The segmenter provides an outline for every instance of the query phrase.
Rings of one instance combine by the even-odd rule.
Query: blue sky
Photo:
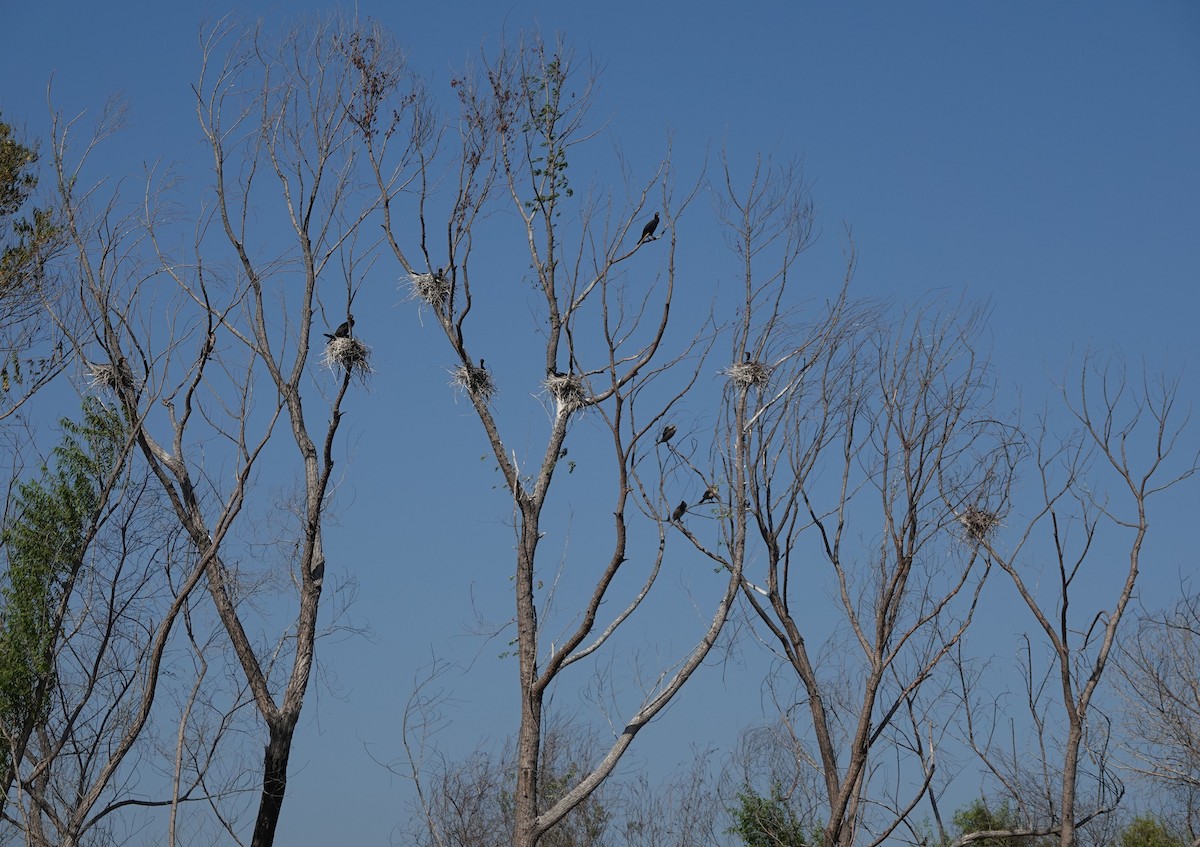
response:
[[[562,32],[578,52],[602,66],[596,117],[605,125],[592,151],[597,185],[615,184],[608,152],[618,146],[638,174],[649,174],[671,136],[678,172],[697,180],[722,148],[746,168],[757,152],[802,160],[817,208],[820,238],[803,262],[812,298],[836,291],[849,226],[858,252],[857,295],[907,302],[935,292],[991,305],[987,340],[1004,404],[1037,409],[1067,366],[1089,348],[1123,353],[1133,364],[1184,372],[1182,402],[1197,404],[1195,323],[1200,303],[1200,8],[1191,2],[995,3],[624,2],[362,3],[356,11],[389,27],[435,91],[503,32]],[[361,591],[350,617],[372,627],[371,639],[334,637],[319,648],[337,697],[318,684],[304,718],[279,844],[382,843],[405,815],[406,786],[371,763],[363,747],[385,761],[401,753],[394,727],[415,673],[435,655],[469,668],[453,682],[460,703],[446,745],[465,750],[508,733],[509,669],[494,659],[501,648],[472,634],[471,598],[505,591],[507,512],[471,410],[445,388],[445,345],[392,287],[380,286],[360,313],[359,331],[376,349],[373,389],[349,406],[340,523],[330,534],[331,569],[354,570]],[[129,100],[132,124],[96,165],[119,176],[162,158],[197,176],[204,168],[189,87],[198,66],[199,25],[230,10],[219,3],[67,3],[50,1],[6,9],[6,44],[0,55],[0,112],[35,136],[47,128],[46,85],[53,76],[55,104],[65,111],[96,110],[113,91]],[[709,670],[633,755],[683,761],[693,739],[726,745],[761,713],[757,687],[735,662]],[[1179,533],[1196,500],[1194,487],[1164,504],[1142,589],[1149,602],[1166,602],[1197,561]],[[692,239],[684,260],[705,305],[723,283],[722,248],[716,237]],[[290,12],[331,8],[307,3],[243,5],[237,11],[278,23]],[[543,422],[514,401],[514,417],[536,445]],[[462,448],[438,456],[395,449],[443,441]],[[465,510],[463,521],[431,539],[428,529]],[[1013,632],[993,631],[1002,655]]]

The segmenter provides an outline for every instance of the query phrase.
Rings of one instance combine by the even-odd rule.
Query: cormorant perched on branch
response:
[[[645,241],[651,239],[659,223],[660,218],[658,212],[656,211],[653,218],[645,225],[638,243],[640,244]]]
[[[352,314],[349,314],[348,320],[339,325],[333,334],[323,333],[330,340],[337,338],[347,338],[352,336],[352,329],[355,323],[355,320]]]
[[[677,506],[672,515],[672,521],[678,522],[686,512],[688,507],[686,501],[681,500],[680,504]]]
[[[660,444],[668,442],[676,433],[676,427],[668,423],[662,430],[656,443]]]

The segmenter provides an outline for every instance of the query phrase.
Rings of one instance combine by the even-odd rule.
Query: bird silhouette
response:
[[[676,433],[676,426],[669,424],[664,426],[656,443],[660,444],[668,442]]]
[[[330,340],[337,338],[346,338],[351,337],[355,320],[352,314],[348,316],[348,320],[339,325],[332,334],[328,333],[323,334]]]
[[[716,485],[710,485],[705,491],[700,500],[699,503],[701,505],[711,500],[714,501],[719,501],[719,492]]]
[[[677,506],[672,515],[672,521],[678,522],[686,512],[688,507],[686,501],[681,500],[680,504]]]
[[[653,218],[645,225],[638,243],[640,244],[645,241],[651,239],[659,223],[660,218],[658,212],[656,211]]]

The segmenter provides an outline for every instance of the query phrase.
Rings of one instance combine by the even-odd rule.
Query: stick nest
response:
[[[770,368],[762,362],[752,360],[733,364],[722,372],[735,384],[743,389],[753,387],[765,387],[768,383],[770,375]]]
[[[411,297],[422,301],[436,310],[443,310],[449,301],[451,290],[451,284],[445,273],[440,271],[436,273],[414,273],[409,276],[411,288]]]
[[[331,371],[346,370],[361,383],[365,383],[373,373],[370,363],[371,348],[355,337],[336,337],[328,340],[320,363]]]
[[[982,542],[992,535],[1000,523],[999,517],[996,513],[974,506],[970,506],[957,518],[965,530],[968,537],[977,542]]]
[[[561,410],[570,413],[578,410],[587,404],[587,395],[580,377],[573,375],[566,375],[554,374],[546,378],[543,382],[544,387],[557,401]]]
[[[451,370],[451,386],[485,402],[490,402],[496,391],[495,383],[489,371],[482,366],[460,365]]]
[[[135,389],[139,387],[137,382],[127,361],[122,357],[116,365],[110,362],[94,362],[87,365],[89,385],[94,389],[105,389],[116,392],[118,388]]]

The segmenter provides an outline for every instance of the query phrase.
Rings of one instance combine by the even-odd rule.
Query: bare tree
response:
[[[975,532],[979,545],[1007,574],[1034,620],[1050,662],[1043,675],[1035,667],[1040,652],[1026,649],[1027,700],[1038,744],[1036,750],[1011,749],[1007,767],[998,766],[986,732],[972,732],[972,740],[1007,795],[1020,802],[1044,797],[1039,814],[1043,831],[1057,833],[1063,847],[1075,844],[1082,825],[1114,809],[1123,792],[1111,759],[1109,718],[1097,708],[1096,698],[1115,647],[1118,630],[1135,591],[1153,500],[1196,472],[1197,455],[1176,455],[1187,420],[1175,407],[1179,383],[1169,379],[1132,383],[1122,363],[1087,357],[1081,367],[1075,387],[1063,386],[1062,395],[1077,432],[1063,440],[1054,439],[1046,419],[1032,445],[1037,500],[1026,521],[1002,534]],[[1103,566],[1124,549],[1125,565],[1116,572]],[[1039,764],[1040,776],[1019,765],[1022,756]],[[1058,736],[1049,709],[1056,711],[1064,729]],[[1085,778],[1093,787],[1092,798],[1083,803]],[[1108,591],[1109,602],[1096,599],[1102,589]]]
[[[929,685],[972,619],[988,567],[964,539],[960,516],[971,509],[999,510],[1005,503],[1012,465],[1005,430],[992,419],[987,363],[975,351],[981,312],[919,305],[894,318],[884,307],[850,302],[845,284],[804,316],[795,305],[796,262],[808,243],[812,215],[798,170],[763,163],[742,190],[727,173],[725,211],[731,242],[744,263],[745,297],[734,338],[721,440],[723,477],[732,483],[728,503],[719,507],[731,556],[756,557],[761,563],[745,569],[742,592],[762,640],[780,659],[800,696],[779,703],[793,767],[786,793],[816,789],[819,796],[794,798],[828,845],[881,844],[925,796],[933,777],[935,752],[923,735],[940,735],[948,719],[944,684]]]
[[[707,343],[699,333],[681,347],[668,348],[668,325],[676,293],[677,224],[695,192],[677,196],[669,157],[632,194],[627,204],[579,190],[569,166],[592,135],[588,124],[596,71],[575,59],[563,43],[532,38],[451,81],[460,106],[457,122],[447,134],[421,133],[417,155],[391,155],[397,127],[363,125],[365,141],[376,168],[389,246],[421,307],[431,311],[451,353],[453,382],[471,404],[510,495],[516,554],[512,573],[520,704],[511,844],[524,847],[538,844],[608,777],[637,734],[672,701],[715,644],[737,591],[737,569],[704,602],[712,609],[677,663],[653,674],[641,701],[617,721],[612,743],[565,794],[543,801],[541,763],[546,703],[567,672],[583,661],[604,657],[617,631],[627,629],[647,603],[671,548],[673,502],[659,496],[659,486],[646,479],[668,414],[695,382]],[[540,551],[557,479],[570,443],[590,433],[601,432],[612,457],[594,476],[596,489],[611,491],[609,505],[596,510],[610,526],[602,563],[589,554],[588,574],[557,572]],[[505,357],[487,356],[501,344],[513,360],[513,333],[490,334],[488,296],[514,275],[477,251],[486,214],[499,207],[518,225],[509,235],[527,248],[542,342],[509,371]],[[550,420],[544,445],[527,458],[514,451],[492,401],[497,391],[537,392]],[[582,606],[567,609],[554,603],[561,579],[584,578]],[[583,416],[590,418],[587,431],[572,427]],[[417,187],[415,205],[400,189]],[[445,200],[433,189],[448,184],[450,196]],[[653,207],[660,226],[645,223]]]
[[[431,687],[447,669],[444,665],[417,686],[403,714],[407,745],[405,760],[384,766],[413,778],[418,791],[411,826],[412,842],[429,847],[499,847],[510,843],[515,811],[516,747],[510,738],[498,752],[480,749],[460,760],[448,761],[432,750],[437,732],[450,726],[443,709],[446,690]],[[653,784],[644,774],[611,776],[543,837],[542,843],[563,847],[599,847],[616,844],[631,847],[699,847],[727,843],[720,836],[721,802],[713,782],[710,750],[696,755],[690,768]],[[552,715],[546,722],[540,747],[539,776],[540,806],[548,808],[578,785],[605,752],[606,744],[594,729],[579,721]]]
[[[1180,820],[1191,841],[1200,845],[1200,658],[1200,595],[1189,593],[1177,605],[1162,613],[1141,615],[1134,630],[1124,634],[1116,664],[1123,682],[1121,689],[1124,705],[1123,738],[1131,769],[1149,782],[1160,799],[1159,811],[1166,811],[1161,804],[1164,795],[1176,797]]]
[[[373,192],[359,190],[355,114],[367,106],[357,84],[358,72],[338,46],[342,37],[337,21],[292,29],[278,38],[224,19],[202,38],[202,68],[194,92],[200,130],[211,154],[212,184],[195,217],[190,243],[181,239],[183,215],[169,171],[153,170],[136,205],[104,184],[84,191],[88,154],[99,138],[73,150],[75,122],[56,121],[54,152],[66,226],[78,264],[80,306],[91,322],[72,342],[91,367],[92,380],[114,392],[144,460],[201,564],[206,587],[266,735],[260,794],[251,844],[272,844],[287,785],[288,761],[313,666],[325,572],[324,527],[329,508],[343,403],[356,381],[370,374],[370,348],[353,334],[352,305],[364,259],[359,232],[378,202]],[[272,475],[291,470],[295,502],[256,501],[254,485],[268,461]],[[273,637],[255,638],[254,632],[270,632],[276,611],[259,622],[246,596],[274,588],[289,608]],[[283,232],[254,223],[264,207],[279,211]],[[321,345],[321,318],[346,324]],[[264,544],[261,523],[273,527],[278,540]]]
[[[501,847],[509,843],[515,815],[516,745],[510,740],[497,752],[480,750],[459,761],[435,760],[425,773],[413,773],[422,787],[413,837],[416,843],[435,847]],[[603,749],[598,736],[586,727],[555,716],[547,720],[540,749],[539,774],[540,805],[549,807],[578,784],[579,779],[590,771]],[[543,839],[542,843],[562,847],[600,847],[611,842],[606,833],[614,818],[626,810],[618,800],[615,787],[607,782],[574,808]],[[430,701],[410,701],[409,719],[431,706]]]

